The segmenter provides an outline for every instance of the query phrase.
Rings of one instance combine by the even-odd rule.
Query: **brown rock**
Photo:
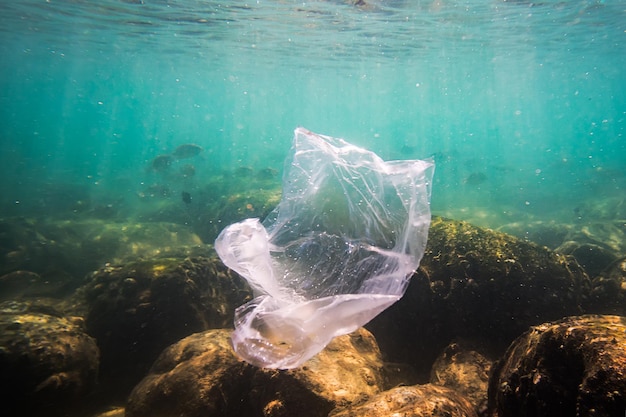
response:
[[[492,362],[476,350],[471,349],[470,344],[461,341],[451,343],[447,346],[434,363],[431,372],[430,382],[435,385],[444,386],[450,388],[463,395],[471,402],[475,409],[479,414],[487,409],[487,393],[489,377]]]
[[[17,270],[4,275],[0,276],[0,300],[16,300],[25,297],[29,297],[38,295],[37,290],[38,289],[46,286],[44,280],[37,274],[33,272],[21,270]]]
[[[490,415],[495,417],[524,416],[609,416],[622,417],[626,409],[626,318],[618,316],[588,316],[569,317],[553,323],[544,324],[532,328],[513,342],[504,356],[495,367],[489,385],[489,403]]]
[[[190,334],[212,328],[228,327],[231,323],[235,308],[247,300],[250,293],[242,279],[229,271],[215,258],[209,259],[205,258],[169,259],[165,258],[132,263],[119,267],[108,266],[94,273],[89,284],[82,288],[88,307],[86,322],[89,333],[97,339],[102,355],[102,365],[101,376],[104,384],[113,388],[125,398],[132,388],[145,374],[163,349]]]
[[[577,261],[585,270],[590,277],[595,277],[603,271],[619,257],[609,248],[603,245],[592,243],[581,243],[574,241],[567,241],[555,249],[556,253],[573,256]]]
[[[448,343],[457,338],[466,338],[488,340],[493,344],[492,348],[501,351],[530,326],[570,315],[581,314],[590,290],[589,278],[575,260],[556,254],[548,249],[499,232],[473,226],[468,223],[435,217],[432,222],[425,254],[418,271],[413,277],[403,298],[378,316],[367,326],[375,335],[386,360],[411,364],[420,372],[427,374],[435,358]]]
[[[167,348],[154,364],[149,375],[137,385],[130,396],[126,411],[126,417],[148,416],[153,417],[180,415],[190,417],[269,416],[273,417],[288,416],[326,416],[333,408],[363,401],[380,392],[383,382],[380,353],[372,335],[363,328],[354,333],[336,338],[325,349],[300,368],[287,371],[260,369],[239,360],[234,354],[229,344],[230,330],[212,330],[192,335]]]
[[[0,219],[0,235],[2,242],[0,249],[0,275],[22,270],[34,272],[40,275],[47,286],[36,285],[38,295],[56,296],[60,297],[70,293],[82,284],[84,276],[107,262],[114,263],[126,262],[131,259],[163,256],[167,254],[172,257],[185,257],[191,254],[208,252],[199,237],[191,231],[189,227],[177,224],[162,222],[139,223],[135,222],[124,223],[91,218],[72,218],[68,221],[46,216],[39,219],[10,218]]]
[[[125,415],[125,411],[124,407],[115,406],[111,406],[107,411],[100,412],[96,414],[92,415],[92,417],[124,417]]]
[[[468,400],[453,390],[448,388],[431,384],[426,385],[404,386],[397,387],[379,394],[363,404],[331,412],[330,417],[394,417],[398,416],[407,417],[477,417],[476,413]]]
[[[58,317],[39,313],[13,313],[14,308],[5,306],[0,313],[0,380],[3,415],[43,415],[44,409],[47,416],[64,415],[69,410],[79,407],[85,395],[89,393],[95,385],[99,361],[99,353],[95,341],[82,331],[82,319]]]
[[[603,314],[626,315],[626,257],[622,257],[614,262],[596,277],[592,280],[591,302],[590,311],[599,314]]]

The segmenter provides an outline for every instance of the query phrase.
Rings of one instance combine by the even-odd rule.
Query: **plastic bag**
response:
[[[298,367],[325,347],[334,337],[352,332],[369,321],[400,298],[404,293],[411,275],[418,266],[424,252],[430,223],[430,188],[434,165],[431,161],[414,160],[385,162],[375,154],[339,139],[315,134],[299,127],[295,132],[292,154],[285,168],[282,199],[278,206],[262,223],[257,219],[248,219],[229,226],[216,238],[215,249],[223,262],[245,278],[253,289],[256,298],[236,309],[232,346],[240,358],[260,367],[287,369]]]

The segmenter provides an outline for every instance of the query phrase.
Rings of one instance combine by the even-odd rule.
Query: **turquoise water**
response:
[[[193,194],[217,175],[243,167],[281,170],[296,126],[303,126],[315,132],[339,137],[372,150],[387,160],[434,157],[437,165],[432,203],[434,212],[496,226],[518,219],[554,219],[574,221],[583,205],[624,198],[626,174],[626,1],[541,1],[537,2],[485,0],[449,1],[367,1],[359,6],[349,1],[220,1],[25,0],[0,3],[0,174],[2,178],[0,209],[4,215],[59,214],[76,211],[84,199],[95,205],[134,207],[147,191],[169,180],[149,169],[156,155],[171,153],[179,144],[194,143],[204,148],[201,154],[183,161],[196,169],[193,178],[178,179],[177,187]]]

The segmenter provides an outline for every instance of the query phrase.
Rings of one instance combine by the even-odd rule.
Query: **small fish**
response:
[[[191,194],[185,191],[182,191],[181,195],[182,199],[182,201],[186,204],[190,204],[192,200]]]
[[[191,158],[198,155],[203,149],[199,145],[193,144],[184,144],[179,146],[178,146],[172,154],[173,157],[177,159],[184,159]]]
[[[154,171],[159,172],[163,172],[169,169],[171,165],[174,160],[171,155],[159,155],[153,159],[151,163],[151,169]]]

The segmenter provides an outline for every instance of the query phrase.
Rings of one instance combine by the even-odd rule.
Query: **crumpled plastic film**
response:
[[[298,367],[325,347],[334,337],[352,332],[365,324],[404,295],[410,277],[418,266],[424,252],[430,224],[430,195],[434,163],[428,160],[384,161],[374,153],[338,139],[313,133],[303,128],[297,128],[290,157],[285,168],[282,199],[278,206],[262,223],[257,219],[248,219],[225,228],[215,241],[215,248],[223,263],[247,279],[256,297],[236,310],[232,346],[239,357],[259,367],[286,369]]]

